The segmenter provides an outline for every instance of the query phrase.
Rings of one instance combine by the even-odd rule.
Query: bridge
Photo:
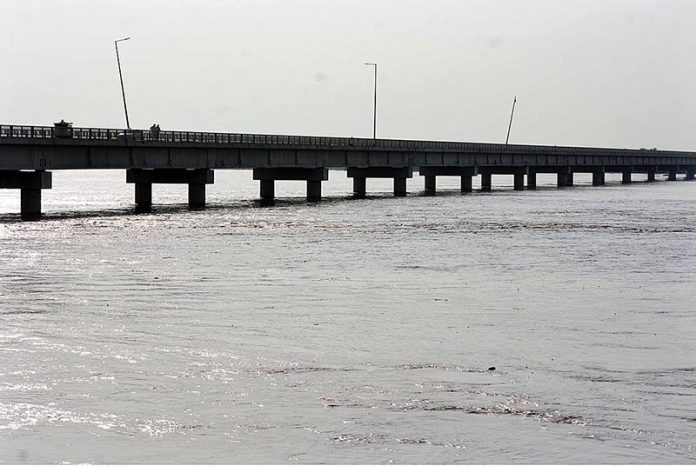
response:
[[[395,196],[407,195],[407,179],[412,178],[414,171],[425,177],[425,194],[435,194],[437,176],[461,176],[461,193],[472,192],[472,177],[481,176],[481,191],[491,191],[493,175],[513,175],[515,190],[528,189],[536,189],[537,173],[555,173],[558,187],[573,186],[573,173],[592,173],[593,186],[604,185],[606,173],[622,173],[622,183],[630,183],[634,173],[646,173],[648,181],[655,181],[656,174],[666,174],[669,181],[674,181],[683,173],[685,180],[693,180],[696,172],[696,152],[638,149],[627,149],[434,141],[171,131],[89,128],[74,128],[66,123],[52,126],[0,125],[0,189],[19,189],[22,219],[35,219],[41,216],[41,191],[52,187],[52,170],[107,169],[126,169],[126,183],[134,184],[136,209],[146,211],[152,207],[152,183],[187,183],[189,208],[196,209],[205,207],[206,185],[214,183],[214,169],[251,169],[255,180],[260,181],[260,199],[269,203],[275,198],[275,180],[301,180],[307,183],[307,200],[321,200],[321,182],[327,180],[330,169],[345,169],[352,180],[355,197],[365,197],[367,178],[392,178]]]

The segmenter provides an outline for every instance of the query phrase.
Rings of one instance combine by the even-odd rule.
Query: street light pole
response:
[[[130,36],[125,38],[114,41],[115,45],[117,61],[119,74],[122,93],[124,108],[126,121],[127,125],[127,129],[130,129],[129,119],[128,114],[124,86],[121,68],[120,64],[120,60],[118,48],[118,42],[125,41],[130,39]]]
[[[510,119],[508,130],[506,138],[505,145],[507,145],[509,140],[510,132],[513,119],[515,106],[516,102],[516,97],[515,95],[514,100],[512,106],[511,114]]]
[[[377,97],[377,63],[367,63],[366,61],[365,65],[372,66],[374,67],[374,95],[373,118],[373,139],[376,139],[376,131]]]

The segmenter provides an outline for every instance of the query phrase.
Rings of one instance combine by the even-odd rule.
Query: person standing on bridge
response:
[[[151,135],[153,140],[159,140],[160,127],[159,124],[153,124],[150,128]]]

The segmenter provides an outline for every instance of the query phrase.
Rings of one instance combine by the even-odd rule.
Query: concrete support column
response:
[[[565,173],[559,173],[561,172],[557,173],[557,187],[565,187],[567,184],[567,174]]]
[[[273,201],[275,194],[275,181],[272,179],[264,179],[260,181],[260,197],[262,201]]]
[[[190,209],[201,209],[205,207],[206,201],[206,185],[198,183],[188,183],[188,203]]]
[[[524,188],[524,173],[516,173],[512,176],[514,176],[514,190],[523,190]]]
[[[41,189],[26,188],[22,188],[20,196],[21,198],[21,206],[20,210],[22,219],[29,220],[41,218]]]
[[[605,172],[601,171],[602,172],[596,171],[592,173],[592,182],[593,186],[600,186],[605,185]]]
[[[686,170],[686,173],[685,180],[694,180],[696,177],[696,169],[694,168],[690,168]]]
[[[670,169],[668,173],[668,181],[676,181],[677,179],[677,171],[674,169]]]
[[[322,196],[322,191],[321,180],[307,180],[307,201],[320,201]]]
[[[461,193],[471,193],[472,191],[472,176],[461,176]]]
[[[152,205],[152,183],[146,183],[136,182],[135,185],[135,198],[136,208],[141,211],[147,211],[151,209]]]
[[[429,195],[433,195],[436,194],[436,176],[434,175],[426,175],[425,178],[425,193]]]
[[[560,187],[573,186],[573,178],[572,173],[569,167],[565,167],[560,169],[557,173],[557,186]]]
[[[481,176],[481,191],[487,192],[492,190],[492,175],[489,173],[482,173]]]
[[[407,178],[398,177],[397,179],[395,176],[394,181],[394,195],[398,197],[402,197],[407,195]]]
[[[537,173],[534,171],[530,170],[527,176],[527,189],[534,190],[536,189],[537,185]]]
[[[624,170],[622,173],[622,184],[630,184],[632,180],[632,172],[629,170]]]
[[[354,177],[353,180],[353,193],[355,197],[365,197],[366,193],[366,177]]]
[[[650,182],[654,182],[656,173],[654,170],[649,170],[647,173],[647,181]]]

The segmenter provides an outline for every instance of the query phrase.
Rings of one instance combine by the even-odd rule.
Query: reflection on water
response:
[[[256,186],[247,172],[220,172],[209,192],[210,210],[189,213],[184,186],[155,186],[155,213],[138,215],[132,211],[132,187],[126,185],[121,172],[55,173],[54,189],[44,194],[47,222],[17,222],[18,199],[10,192],[1,192],[0,229],[0,461],[12,463],[70,462],[309,463],[557,462],[694,463],[696,375],[696,318],[693,313],[696,247],[696,184],[686,182],[621,185],[618,178],[603,188],[589,188],[590,178],[577,177],[580,187],[556,190],[553,177],[539,177],[539,191],[512,192],[512,177],[495,177],[496,192],[459,196],[457,178],[437,180],[444,195],[421,197],[422,181],[410,180],[411,197],[393,199],[390,180],[369,180],[373,197],[353,201],[345,173],[332,171],[322,204],[306,204],[303,183],[278,183],[276,207],[259,207]]]

